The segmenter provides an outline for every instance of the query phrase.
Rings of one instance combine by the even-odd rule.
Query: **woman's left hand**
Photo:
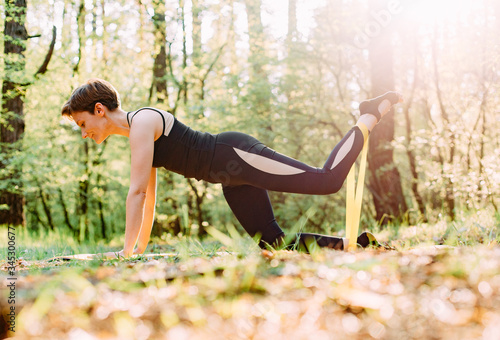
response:
[[[103,256],[107,258],[124,258],[131,257],[129,256],[133,254],[125,254],[123,249],[118,252],[110,252],[102,253],[102,257]]]

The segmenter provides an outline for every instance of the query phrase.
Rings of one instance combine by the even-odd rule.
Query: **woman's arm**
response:
[[[123,256],[128,257],[133,254],[134,247],[138,239],[141,228],[146,219],[151,219],[147,222],[151,224],[153,212],[144,211],[148,191],[150,186],[150,179],[153,172],[152,163],[153,159],[154,147],[155,127],[158,123],[159,115],[154,113],[144,111],[133,119],[133,126],[130,130],[129,138],[131,151],[131,173],[130,188],[127,196],[126,205],[126,219],[125,242],[123,252]],[[156,187],[156,178],[154,182]]]
[[[146,194],[142,224],[139,233],[137,243],[137,247],[134,249],[133,254],[143,254],[147,247],[149,240],[153,224],[155,210],[156,192],[156,175],[157,173],[156,168],[152,168]],[[118,252],[109,252],[102,254],[105,257],[111,258],[120,257],[127,257],[132,254],[125,255],[125,247],[122,251]],[[131,234],[130,232],[126,237]]]
[[[134,249],[134,254],[140,254],[144,253],[147,247],[149,241],[154,219],[155,210],[156,194],[156,183],[157,173],[156,168],[152,168],[148,185],[142,225],[140,231],[137,246],[135,250]]]

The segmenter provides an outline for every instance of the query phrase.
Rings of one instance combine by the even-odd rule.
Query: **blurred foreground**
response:
[[[202,251],[190,256],[181,252],[177,258],[160,258],[151,260],[72,262],[18,261],[16,339],[25,339],[317,339],[497,339],[500,331],[500,246],[495,240],[488,245],[476,245],[472,247],[458,247],[429,245],[395,251],[362,250],[350,252],[323,250],[311,256],[290,251],[264,252],[251,247],[242,253],[218,254],[214,251]],[[5,291],[1,300],[3,312],[7,311]],[[6,276],[2,275],[2,287],[6,286]]]

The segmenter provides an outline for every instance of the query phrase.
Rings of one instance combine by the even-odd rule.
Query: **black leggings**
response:
[[[279,226],[275,218],[267,190],[294,193],[324,195],[334,193],[340,190],[349,171],[363,147],[364,137],[359,127],[353,127],[333,150],[322,168],[315,168],[278,153],[264,145],[256,139],[243,133],[233,132],[225,132],[217,135],[215,149],[209,175],[208,181],[222,184],[225,198],[236,217],[243,227],[252,237],[260,235],[260,247],[289,245],[283,243],[285,234]],[[298,244],[300,248],[308,252],[312,241],[321,247],[328,247],[336,249],[343,249],[343,243],[341,238],[305,233],[300,233],[292,237],[291,243]]]

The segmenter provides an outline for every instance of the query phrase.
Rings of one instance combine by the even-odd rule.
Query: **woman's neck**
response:
[[[110,124],[110,128],[111,134],[115,134],[124,136],[129,137],[130,128],[127,121],[127,112],[120,107],[112,111],[107,111],[108,120]]]

